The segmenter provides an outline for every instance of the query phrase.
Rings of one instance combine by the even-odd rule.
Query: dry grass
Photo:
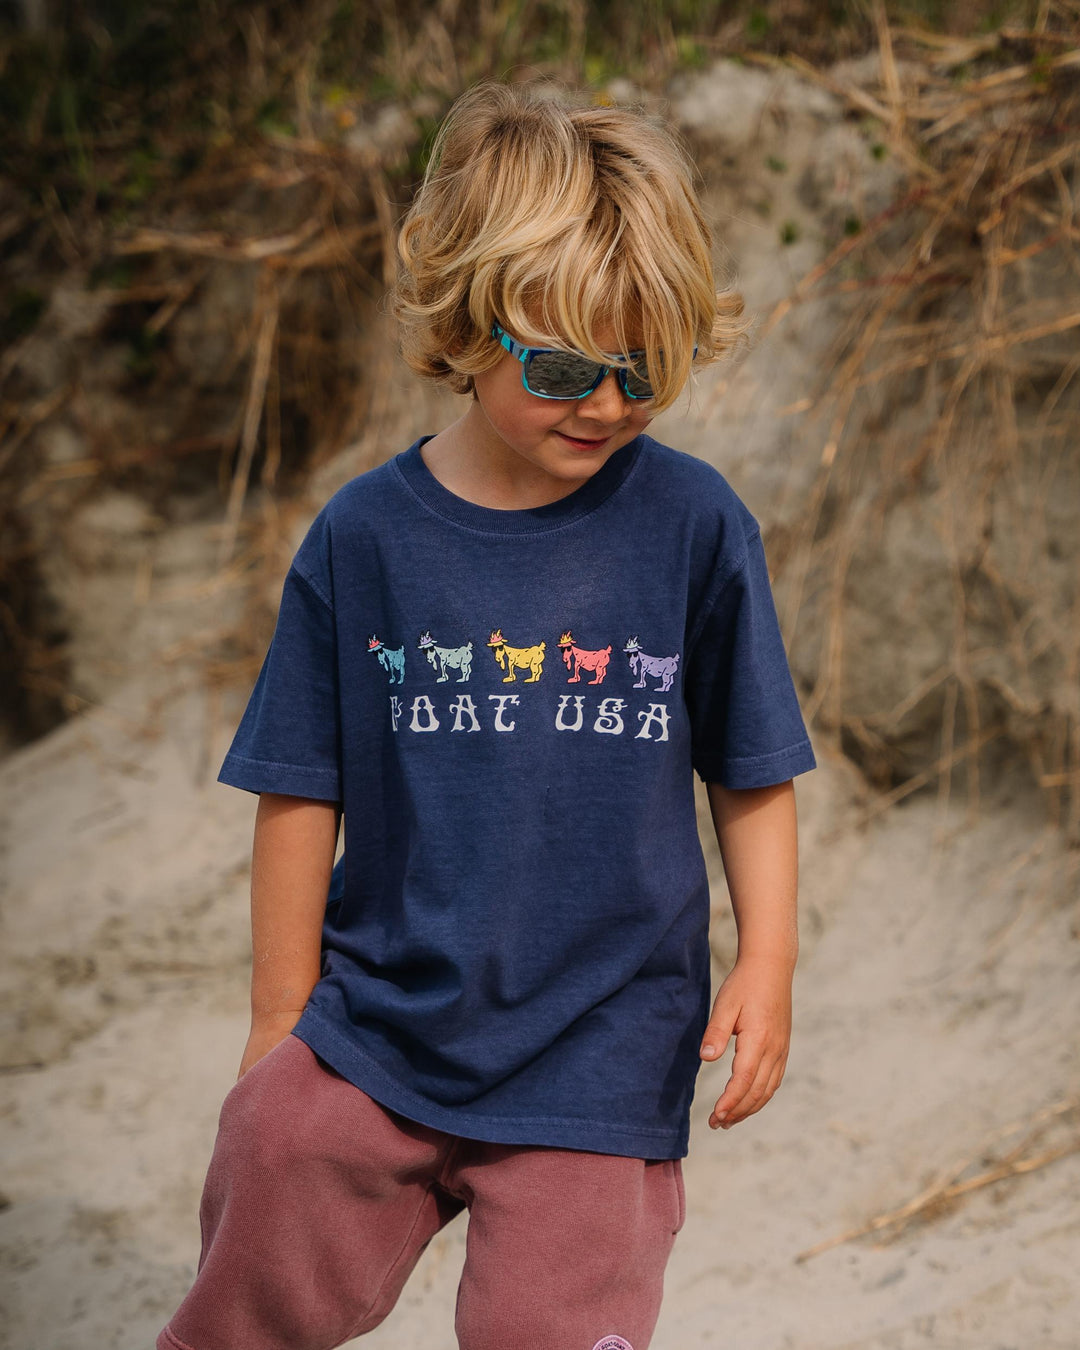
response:
[[[1022,746],[1057,823],[1080,833],[1080,598],[1062,622],[1044,575],[1047,540],[1039,500],[1025,504],[1021,569],[985,533],[1003,498],[1028,492],[1032,458],[1043,467],[1043,494],[1053,491],[1055,463],[1076,452],[1078,289],[1068,286],[1019,308],[1011,279],[1051,262],[1075,279],[1078,230],[1072,206],[1077,117],[1076,3],[1066,0],[1030,6],[1026,25],[970,35],[981,10],[951,10],[954,33],[905,27],[878,5],[851,4],[845,23],[822,25],[819,7],[790,0],[766,6],[630,5],[613,26],[606,8],[576,0],[539,4],[320,6],[236,5],[220,0],[215,21],[184,37],[186,58],[131,99],[93,111],[56,64],[28,89],[25,133],[4,142],[8,181],[0,186],[0,246],[34,286],[42,275],[81,277],[99,310],[96,326],[71,341],[71,376],[43,389],[26,374],[34,344],[67,342],[40,323],[8,324],[0,380],[0,618],[10,655],[5,696],[27,738],[83,705],[65,672],[62,636],[49,627],[27,516],[43,512],[58,548],[73,511],[107,484],[145,493],[166,517],[176,494],[211,486],[222,524],[217,563],[230,584],[249,584],[262,609],[213,668],[213,680],[247,679],[268,634],[267,578],[279,574],[293,514],[288,498],[310,469],[356,439],[380,397],[365,365],[364,327],[392,269],[394,225],[422,165],[424,140],[444,104],[470,80],[513,67],[603,89],[616,72],[658,89],[678,66],[718,53],[792,65],[880,125],[881,139],[909,175],[904,194],[804,279],[768,323],[807,300],[834,292],[849,305],[849,320],[826,377],[802,404],[829,422],[804,528],[782,555],[792,616],[809,588],[828,587],[828,630],[808,713],[842,731],[850,750],[881,771],[886,804],[934,784],[945,802],[960,771],[976,803],[985,750],[1005,740]],[[941,666],[887,707],[852,710],[846,692],[845,644],[851,564],[896,500],[931,487],[940,494],[954,599],[952,644]],[[84,388],[96,349],[127,342],[131,349],[127,398],[146,430],[134,437],[97,422]],[[191,410],[180,405],[195,376],[172,358],[175,330],[194,310],[210,319],[222,311],[231,355]],[[915,386],[929,413],[922,442],[901,447],[861,434],[860,408]],[[1008,660],[989,662],[969,638],[974,582],[999,608]],[[836,85],[827,64],[875,44],[881,56],[878,88]],[[933,704],[940,743],[914,765],[895,748]],[[88,450],[76,459],[45,456],[41,434],[66,419]],[[397,140],[362,134],[379,108],[401,107],[406,127]],[[1042,673],[1049,663],[1074,702],[1047,699]],[[17,43],[0,40],[0,72],[22,70]],[[150,151],[140,160],[149,113],[159,120]],[[50,121],[69,90],[76,112]],[[1038,414],[1017,419],[1036,391]]]
[[[915,1225],[931,1222],[952,1213],[962,1198],[1006,1180],[1026,1175],[1080,1151],[1080,1102],[1076,1099],[1061,1100],[1000,1132],[974,1154],[964,1157],[930,1182],[923,1190],[905,1203],[799,1253],[795,1259],[800,1263],[842,1244],[867,1236],[875,1236],[880,1243],[895,1241]],[[1002,1142],[1019,1134],[1021,1138],[1003,1151]],[[1046,1143],[1049,1135],[1055,1135],[1053,1144]]]
[[[819,468],[801,528],[786,541],[787,621],[794,631],[810,594],[824,594],[825,630],[807,712],[835,730],[884,788],[878,810],[933,784],[946,807],[960,773],[969,809],[978,809],[985,749],[1005,743],[1022,755],[1045,798],[1050,819],[1080,843],[1080,590],[1057,564],[1063,542],[1061,495],[1076,491],[1080,416],[1079,356],[1080,294],[1076,176],[1080,154],[1080,65],[1074,5],[1042,5],[1034,28],[952,40],[915,29],[891,30],[878,3],[879,71],[876,89],[844,85],[793,56],[788,63],[876,121],[881,140],[905,171],[899,199],[837,247],[768,318],[766,332],[808,300],[842,296],[847,320],[819,384],[798,406],[823,428]],[[886,705],[853,707],[849,628],[860,565],[878,546],[892,512],[914,500],[937,521],[941,565],[951,592],[951,633],[941,635],[941,661]],[[936,748],[919,741],[916,763],[904,747],[921,721],[938,727]],[[886,416],[915,409],[920,430],[891,433]],[[895,641],[917,637],[920,618],[914,613]]]
[[[27,740],[84,705],[64,668],[63,631],[50,628],[36,550],[44,531],[51,547],[74,550],[70,521],[104,488],[118,486],[145,496],[167,521],[179,497],[192,494],[225,498],[217,564],[224,570],[235,561],[246,498],[254,484],[261,496],[248,528],[255,537],[239,550],[254,597],[268,572],[280,569],[290,496],[309,471],[359,436],[375,392],[365,378],[364,324],[383,288],[391,233],[386,207],[391,192],[377,162],[362,166],[340,146],[314,145],[222,150],[188,181],[183,210],[189,219],[213,219],[230,200],[247,193],[252,218],[223,229],[140,226],[115,232],[105,269],[118,279],[84,291],[97,313],[91,332],[69,340],[46,321],[14,339],[4,354],[0,382],[0,586],[0,621],[12,656],[6,707],[16,711],[18,738]],[[197,376],[173,353],[173,329],[194,311],[226,330],[227,364]],[[103,349],[125,350],[131,375],[106,385],[143,429],[139,440],[100,419],[94,363]],[[39,395],[23,372],[42,347],[71,351],[72,377]],[[87,451],[76,458],[50,456],[41,437],[59,422],[71,426]],[[267,639],[268,616],[261,612],[232,645],[245,647],[236,678],[246,678],[257,646]],[[48,525],[32,533],[24,522],[33,514]],[[75,280],[88,277],[82,265],[73,272]]]

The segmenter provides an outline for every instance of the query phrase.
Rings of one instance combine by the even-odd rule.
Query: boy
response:
[[[162,1350],[323,1350],[379,1325],[430,1237],[464,1207],[471,1215],[455,1325],[462,1350],[646,1350],[659,1311],[664,1266],[685,1213],[681,1171],[696,1067],[737,1041],[731,1076],[709,1120],[725,1130],[759,1109],[778,1087],[786,1061],[795,955],[796,839],[793,776],[815,766],[778,633],[759,529],[717,471],[644,435],[652,416],[675,399],[695,359],[712,359],[740,334],[737,299],[715,296],[708,235],[682,151],[642,116],[614,109],[572,108],[532,91],[488,84],[460,98],[442,127],[423,186],[403,228],[397,306],[408,363],[473,399],[460,420],[343,487],[318,515],[288,571],[275,638],[219,778],[260,795],[252,857],[253,1018],[238,1081],[225,1103],[203,1200],[199,1279],[158,1343]],[[739,930],[738,958],[709,1012],[709,893],[694,810],[693,769],[707,784]],[[331,872],[342,812],[346,856]]]

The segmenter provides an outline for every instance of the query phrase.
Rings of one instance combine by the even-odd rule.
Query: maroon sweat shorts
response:
[[[225,1098],[201,1206],[202,1252],[195,1284],[157,1341],[157,1350],[329,1350],[376,1327],[390,1312],[426,1244],[461,1209],[469,1209],[466,1259],[458,1293],[455,1326],[461,1350],[646,1350],[659,1313],[664,1269],[685,1212],[680,1161],[650,1160],[548,1147],[495,1144],[460,1138],[411,1121],[381,1106],[326,1065],[297,1037],[289,1036],[239,1080]]]

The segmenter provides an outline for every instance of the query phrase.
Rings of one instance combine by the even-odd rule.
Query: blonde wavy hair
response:
[[[742,298],[732,290],[716,294],[712,265],[710,232],[694,189],[694,165],[676,138],[639,113],[621,108],[572,105],[551,86],[515,86],[486,81],[457,99],[436,135],[425,177],[399,233],[400,268],[392,305],[400,323],[402,355],[414,371],[462,393],[472,392],[474,375],[495,365],[503,351],[490,335],[494,322],[525,344],[579,351],[600,362],[605,357],[595,335],[615,334],[619,353],[644,349],[657,412],[673,402],[689,377],[695,344],[699,364],[715,359],[746,334]]]

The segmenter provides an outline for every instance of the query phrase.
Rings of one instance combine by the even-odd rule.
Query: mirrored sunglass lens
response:
[[[649,398],[653,397],[653,391],[648,379],[647,371],[643,368],[640,372],[633,368],[628,368],[625,373],[626,389],[629,395],[636,398]]]
[[[528,386],[533,392],[551,397],[576,397],[587,391],[595,381],[599,368],[597,364],[576,354],[557,351],[534,353],[527,361],[525,369]]]

